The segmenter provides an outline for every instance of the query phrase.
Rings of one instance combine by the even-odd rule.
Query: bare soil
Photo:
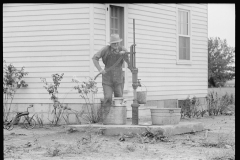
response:
[[[137,136],[130,137],[122,136],[126,141],[120,141],[118,136],[107,136],[101,135],[99,131],[94,130],[90,127],[86,130],[82,130],[74,128],[70,128],[64,125],[56,127],[52,127],[46,124],[42,129],[38,125],[33,129],[28,130],[19,125],[13,127],[15,128],[11,131],[4,130],[4,159],[17,159],[32,160],[36,159],[40,160],[51,159],[56,160],[60,159],[79,160],[96,160],[128,160],[132,159],[137,160],[143,159],[170,160],[220,160],[235,159],[235,116],[219,116],[211,117],[207,116],[199,119],[195,118],[191,119],[183,119],[180,121],[197,121],[205,123],[205,131],[180,135],[171,136],[162,141],[150,141],[145,143],[141,143],[141,139]]]

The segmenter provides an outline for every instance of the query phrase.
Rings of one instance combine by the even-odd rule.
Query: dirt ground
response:
[[[204,122],[206,130],[201,132],[178,135],[167,137],[163,140],[141,143],[142,142],[140,137],[136,135],[132,137],[124,137],[126,141],[120,141],[118,136],[105,136],[94,130],[90,127],[86,130],[82,130],[74,128],[70,128],[64,125],[57,127],[51,127],[47,125],[40,129],[37,125],[34,129],[28,130],[19,125],[14,127],[15,128],[11,131],[4,130],[4,159],[22,159],[26,160],[29,159],[33,160],[36,159],[40,160],[51,159],[55,160],[60,159],[79,160],[77,159],[86,160],[128,160],[132,159],[137,160],[144,159],[169,160],[220,160],[235,159],[235,116],[222,116],[208,117],[197,119],[184,119],[180,121],[195,121]]]

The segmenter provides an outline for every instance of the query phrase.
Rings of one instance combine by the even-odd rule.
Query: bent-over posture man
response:
[[[122,97],[123,95],[123,91],[125,78],[122,69],[123,61],[124,61],[128,64],[128,68],[130,65],[129,58],[127,54],[124,53],[128,50],[122,46],[121,47],[119,42],[123,41],[120,39],[118,34],[112,34],[110,38],[110,42],[108,43],[111,44],[104,47],[94,55],[92,59],[95,66],[102,75],[102,83],[104,95],[103,108],[107,111],[109,110],[112,103],[112,95],[114,92],[114,97]],[[106,68],[107,69],[115,64],[116,62],[123,54],[123,59],[113,68],[109,71],[106,72]],[[99,59],[102,58],[102,60],[105,66],[103,70],[99,64]]]

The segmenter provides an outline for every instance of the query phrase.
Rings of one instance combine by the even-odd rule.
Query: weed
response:
[[[219,131],[217,139],[217,141],[211,142],[207,139],[208,133],[206,130],[205,136],[201,144],[201,146],[205,147],[209,147],[224,148],[227,146],[231,146],[229,147],[234,148],[235,146],[235,142],[232,131],[231,130],[228,134],[224,133],[220,133],[220,131]]]
[[[143,144],[146,143],[150,143],[152,144],[158,142],[156,141],[168,142],[169,140],[170,134],[171,136],[170,132],[168,133],[169,132],[165,132],[164,136],[163,133],[161,130],[159,130],[154,133],[153,133],[149,127],[147,127],[145,132],[144,132],[140,135],[141,134],[137,134],[138,141]]]
[[[134,143],[131,144],[126,146],[126,150],[129,152],[134,152],[136,149],[136,144]]]
[[[197,100],[197,97],[190,98],[190,97],[189,95],[186,99],[179,102],[179,106],[181,109],[181,118],[183,118],[187,116],[189,118],[195,117],[199,117],[201,114],[203,117],[204,112],[205,113],[203,109],[200,110],[199,108],[200,106],[200,102],[198,98]]]
[[[211,152],[213,153],[207,152],[207,153],[205,152],[206,159],[209,160],[235,160],[235,152],[230,150],[223,150],[225,151],[217,152]]]
[[[29,85],[21,78],[23,78],[29,73],[24,71],[24,67],[21,68],[21,70],[19,70],[14,66],[11,64],[6,64],[6,62],[7,61],[3,60],[3,120],[5,121],[9,119],[9,116],[13,99],[18,88],[19,89],[21,87],[26,87]]]
[[[42,118],[40,118],[37,114],[36,117],[39,127],[43,128],[41,127],[43,127],[43,122]]]
[[[41,148],[40,143],[39,145],[39,140],[33,132],[33,134],[34,142],[33,140],[35,147],[36,145],[35,149],[37,150]]]
[[[61,145],[56,142],[54,145],[55,146],[50,147],[52,146],[48,147],[47,146],[46,156],[54,157],[60,155],[60,149],[59,148],[60,146]]]
[[[85,102],[85,106],[87,110],[87,114],[84,115],[89,122],[92,123],[96,123],[100,121],[101,117],[100,118],[101,114],[100,109],[97,110],[97,113],[94,113],[95,94],[96,94],[98,90],[97,85],[97,83],[91,78],[88,79],[88,81],[83,81],[82,83],[74,77],[72,80],[72,82],[76,83],[78,85],[74,86],[75,91],[76,89],[81,98],[83,98]]]

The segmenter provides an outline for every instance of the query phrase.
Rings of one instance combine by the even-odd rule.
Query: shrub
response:
[[[51,83],[49,84],[46,80],[46,78],[40,78],[45,85],[43,86],[48,92],[51,96],[51,100],[53,101],[53,109],[51,113],[52,115],[53,113],[53,118],[49,121],[54,125],[58,125],[62,117],[65,110],[69,110],[71,109],[61,103],[60,102],[58,96],[58,88],[63,77],[64,73],[60,74],[62,75],[56,74],[52,74],[53,84]]]
[[[195,97],[191,98],[190,97],[189,95],[185,100],[182,100],[179,104],[179,105],[181,109],[181,118],[184,118],[186,116],[190,118],[195,117],[195,116],[198,117],[201,113],[201,111],[199,109],[200,102],[198,98],[197,100],[197,97],[193,96]]]
[[[3,119],[4,121],[8,120],[8,117],[11,109],[11,105],[14,98],[14,96],[17,90],[18,89],[22,87],[26,87],[29,85],[22,79],[29,73],[24,71],[24,67],[23,67],[19,70],[11,64],[7,64],[5,60],[3,60],[3,114]]]
[[[100,121],[100,118],[99,113],[95,114],[94,111],[95,95],[97,92],[98,91],[97,84],[92,78],[90,78],[86,81],[84,81],[81,83],[75,78],[73,78],[72,81],[78,85],[74,86],[74,89],[77,90],[79,95],[84,99],[86,108],[87,108],[87,114],[85,114],[87,120],[91,123],[96,123]],[[100,110],[96,111],[99,112]],[[90,97],[91,95],[91,99]]]

